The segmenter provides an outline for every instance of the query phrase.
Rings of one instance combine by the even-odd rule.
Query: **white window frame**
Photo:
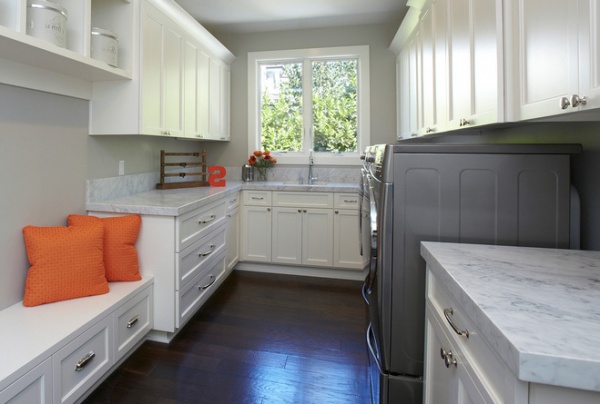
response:
[[[259,88],[260,72],[259,63],[272,62],[329,60],[333,59],[354,58],[358,59],[357,84],[357,152],[334,153],[330,152],[317,152],[313,153],[314,164],[327,165],[361,165],[359,157],[363,149],[370,144],[370,89],[369,46],[357,46],[320,48],[257,52],[248,52],[248,156],[255,150],[260,150],[260,93]],[[302,152],[286,153],[271,152],[277,159],[279,164],[308,164],[309,149]],[[311,136],[312,128],[304,128],[303,137]]]

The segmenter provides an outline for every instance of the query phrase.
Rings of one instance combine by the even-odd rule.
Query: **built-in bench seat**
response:
[[[0,311],[0,403],[72,403],[84,396],[141,344],[153,325],[153,276],[144,276],[141,281],[109,283],[110,291],[106,294],[29,307],[25,307],[19,303]]]

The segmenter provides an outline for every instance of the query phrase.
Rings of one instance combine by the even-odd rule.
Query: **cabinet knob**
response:
[[[564,110],[568,108],[571,104],[568,98],[566,97],[561,97],[559,104],[560,108]]]
[[[431,133],[435,131],[435,129],[431,127],[427,127],[425,130],[425,131],[427,134]]]
[[[267,212],[270,212],[271,210],[271,208],[267,208]]]
[[[573,108],[574,108],[580,105],[586,105],[587,101],[586,97],[580,97],[576,94],[573,94],[571,97],[570,102]]]
[[[302,210],[300,209],[298,209],[298,213],[302,213]]]
[[[339,214],[339,211],[337,210],[336,209],[335,214]]]
[[[465,118],[461,118],[459,122],[459,126],[463,127],[464,126],[470,125],[471,123],[471,121]]]

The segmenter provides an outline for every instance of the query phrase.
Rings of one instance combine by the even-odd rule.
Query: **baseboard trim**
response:
[[[246,262],[239,262],[234,266],[234,270],[280,274],[315,277],[337,279],[364,281],[368,270],[358,270],[336,269],[313,267],[295,266],[271,264],[254,263]]]

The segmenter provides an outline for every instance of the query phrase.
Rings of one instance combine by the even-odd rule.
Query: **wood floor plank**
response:
[[[324,404],[367,404],[370,396],[367,371],[368,358],[364,340],[366,311],[360,292],[360,282],[234,271],[218,290],[169,345],[147,341],[86,399],[84,403],[153,403],[162,404],[185,403]]]

